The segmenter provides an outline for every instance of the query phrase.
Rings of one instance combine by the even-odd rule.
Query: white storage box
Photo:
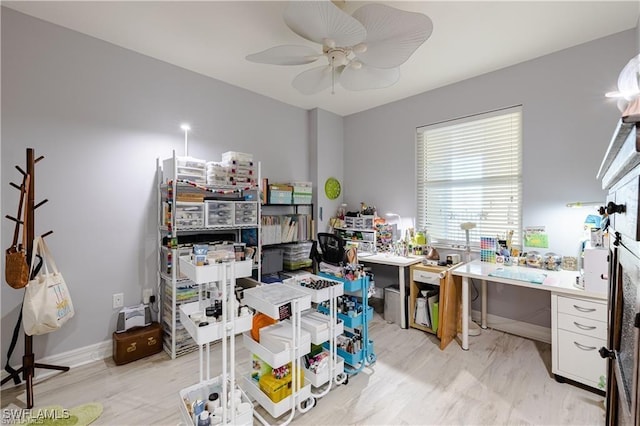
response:
[[[208,227],[223,226],[229,226],[233,225],[233,202],[229,201],[205,201],[206,209],[206,221],[205,225]]]
[[[176,202],[175,205],[175,210],[173,213],[175,217],[175,225],[177,229],[199,228],[203,228],[205,224],[204,203]]]
[[[330,334],[331,316],[315,311],[307,311],[302,315],[301,322],[301,326],[304,330],[308,331],[311,337],[311,343],[318,345],[330,340]],[[344,333],[344,323],[338,319],[335,327],[334,328],[334,337]]]
[[[191,157],[175,157],[175,164],[174,162],[174,158],[170,158],[163,161],[163,172],[166,182],[176,179],[181,179],[190,181],[201,184],[206,184],[206,162],[207,161]]]
[[[279,283],[268,284],[257,287],[244,289],[244,303],[256,310],[265,314],[275,319],[287,319],[291,314],[292,301],[297,301],[299,311],[301,312],[311,307],[311,300],[310,295],[298,289]]]
[[[292,340],[293,336],[293,328],[290,322],[281,322],[264,327],[259,330],[260,340],[259,344],[271,352],[276,353],[293,349],[293,344]],[[303,329],[300,332],[300,340],[298,346],[300,349],[300,354],[308,354],[311,350],[311,337],[309,332]]]
[[[243,332],[243,344],[251,353],[256,355],[266,363],[272,367],[275,368],[282,366],[292,361],[291,350],[284,350],[274,353],[253,339],[250,332]]]
[[[253,154],[232,151],[228,151],[222,154],[222,163],[230,163],[234,164],[239,163],[244,163],[249,165],[253,165]]]

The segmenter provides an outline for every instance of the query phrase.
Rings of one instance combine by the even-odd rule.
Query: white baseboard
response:
[[[112,356],[112,341],[109,340],[98,343],[59,354],[45,357],[41,359],[36,359],[37,363],[66,366],[72,368],[77,367]],[[61,373],[55,370],[41,369],[37,369],[36,381]],[[16,386],[11,379],[1,388],[4,390]],[[3,379],[10,375],[4,370],[1,376]],[[20,366],[13,365],[13,368],[17,370]],[[18,358],[18,353],[13,355]]]
[[[551,328],[541,326],[494,315],[492,314],[487,314],[487,326],[491,328],[545,343],[551,343]],[[481,315],[480,311],[472,310],[472,319],[480,325]]]

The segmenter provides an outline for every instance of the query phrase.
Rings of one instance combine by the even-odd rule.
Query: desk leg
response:
[[[481,325],[482,329],[487,329],[487,284],[486,280],[482,280],[481,283]]]
[[[405,282],[405,267],[398,267],[399,273],[399,287],[400,305],[400,309],[401,323],[400,325],[402,329],[407,329],[406,316],[405,301],[406,297]]]
[[[461,345],[463,350],[469,350],[469,320],[471,312],[470,311],[469,288],[469,277],[462,277],[462,311],[461,315],[462,337],[462,341]]]

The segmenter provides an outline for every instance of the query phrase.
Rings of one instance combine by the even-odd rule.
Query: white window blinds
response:
[[[521,246],[522,166],[522,117],[521,106],[501,110],[423,127],[417,129],[417,228],[427,230],[434,245],[443,246],[465,246],[465,233],[459,225],[466,222],[473,222],[477,227],[470,232],[471,247],[479,247],[481,236],[504,238],[509,231],[513,231],[512,246]]]

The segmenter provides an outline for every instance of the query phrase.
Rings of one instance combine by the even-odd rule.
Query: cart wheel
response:
[[[310,409],[316,406],[316,398],[312,397],[310,397],[302,403],[303,408],[306,409]]]
[[[376,359],[377,359],[375,354],[370,354],[368,357],[368,364],[372,364],[375,363]]]
[[[341,373],[335,376],[335,383],[338,385],[342,384],[346,385],[348,382],[348,375],[345,374],[345,373]]]

